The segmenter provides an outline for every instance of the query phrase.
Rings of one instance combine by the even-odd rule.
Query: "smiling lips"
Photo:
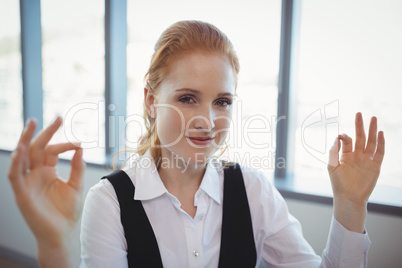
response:
[[[197,145],[209,145],[211,142],[215,137],[189,137],[187,136],[188,139],[193,143]]]

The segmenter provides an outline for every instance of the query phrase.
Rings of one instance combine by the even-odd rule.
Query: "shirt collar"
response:
[[[131,163],[132,168],[126,170],[130,178],[134,179],[135,189],[134,200],[147,200],[156,198],[168,192],[160,177],[151,154],[150,150],[147,150],[145,154]],[[203,191],[219,204],[221,204],[221,192],[220,174],[223,174],[221,162],[215,158],[211,158],[208,162],[200,187]]]
[[[200,188],[215,201],[219,204],[221,204],[221,185],[220,174],[223,173],[222,168],[221,162],[220,162],[215,158],[213,158],[209,160],[209,161],[201,183]]]
[[[155,198],[167,192],[167,190],[160,178],[158,171],[152,156],[149,149],[146,153],[139,158],[133,163],[134,167],[130,170],[134,170],[135,184],[135,189],[134,200],[147,200]]]

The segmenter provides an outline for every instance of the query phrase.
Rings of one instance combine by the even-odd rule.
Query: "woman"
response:
[[[135,193],[132,199],[139,200],[152,231],[149,237],[156,240],[156,253],[149,258],[159,258],[164,267],[222,267],[222,253],[229,244],[223,234],[226,229],[239,223],[233,222],[227,227],[222,221],[227,182],[221,163],[212,157],[223,145],[230,125],[232,110],[231,104],[236,93],[237,77],[239,70],[239,63],[231,43],[220,30],[209,24],[196,21],[183,21],[170,26],[158,40],[146,78],[144,93],[144,114],[147,130],[140,140],[138,151],[139,159],[129,162],[123,173],[135,187]],[[334,194],[334,214],[327,246],[321,258],[317,256],[302,236],[299,222],[289,215],[285,201],[261,173],[245,167],[241,169],[249,212],[252,241],[251,259],[254,267],[262,260],[272,267],[358,267],[366,265],[366,256],[370,242],[364,229],[367,201],[377,181],[384,152],[384,135],[379,131],[377,143],[377,124],[375,116],[371,120],[367,144],[363,124],[362,116],[359,112],[356,116],[356,143],[353,151],[351,138],[344,134],[337,137],[330,151],[328,169]],[[60,263],[66,266],[76,266],[78,258],[74,254],[74,241],[69,241],[69,234],[76,230],[76,223],[79,213],[82,171],[81,149],[74,144],[65,144],[45,147],[48,141],[61,123],[59,118],[30,144],[35,123],[29,123],[14,154],[10,176],[20,209],[37,238],[39,247],[38,258],[42,265]],[[127,240],[127,231],[139,236],[143,231],[124,226],[120,194],[110,176],[92,187],[85,202],[81,234],[82,250],[81,258],[87,267],[126,267],[131,264],[130,253],[132,242]],[[72,161],[72,175],[67,184],[62,184],[54,173],[58,152],[76,148],[77,152]],[[36,192],[41,183],[49,184],[48,191]],[[70,202],[62,202],[54,192],[64,195]],[[52,257],[43,255],[49,248],[57,254]],[[342,154],[339,162],[339,150],[342,142]],[[30,191],[31,195],[26,196],[20,192]],[[141,218],[135,213],[134,220]],[[237,233],[242,237],[243,229]],[[241,238],[237,245],[245,242]]]

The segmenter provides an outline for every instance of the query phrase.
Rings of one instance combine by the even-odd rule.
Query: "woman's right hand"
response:
[[[50,140],[63,121],[58,117],[50,126],[38,134],[36,138],[32,140],[36,127],[36,122],[30,119],[22,134],[17,147],[12,156],[12,161],[8,176],[13,189],[18,206],[25,220],[36,238],[38,245],[38,263],[43,267],[77,267],[79,262],[79,242],[75,234],[78,228],[77,224],[82,210],[82,181],[85,165],[82,159],[82,149],[79,143],[67,143],[48,145]],[[66,183],[58,177],[56,170],[59,154],[69,150],[76,150],[71,163],[71,170],[70,177]]]

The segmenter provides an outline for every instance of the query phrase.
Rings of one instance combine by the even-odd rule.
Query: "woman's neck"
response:
[[[169,192],[177,197],[184,193],[190,193],[194,194],[198,189],[200,185],[205,171],[191,173],[187,171],[183,173],[177,169],[172,169],[160,169],[158,170],[160,177],[166,188]]]
[[[165,160],[159,162],[158,168],[158,172],[161,179],[169,193],[173,195],[180,201],[182,209],[187,212],[190,216],[194,218],[196,212],[196,208],[194,205],[194,198],[195,194],[199,188],[206,169],[206,165],[194,165],[189,162],[186,162],[180,159],[177,163],[173,158],[162,158]]]
[[[206,164],[202,165],[195,165],[190,162],[172,155],[172,153],[168,156],[163,156],[161,161],[158,164],[158,172],[162,181],[170,193],[172,189],[173,190],[188,190],[196,188],[198,190],[205,172],[206,168]]]

